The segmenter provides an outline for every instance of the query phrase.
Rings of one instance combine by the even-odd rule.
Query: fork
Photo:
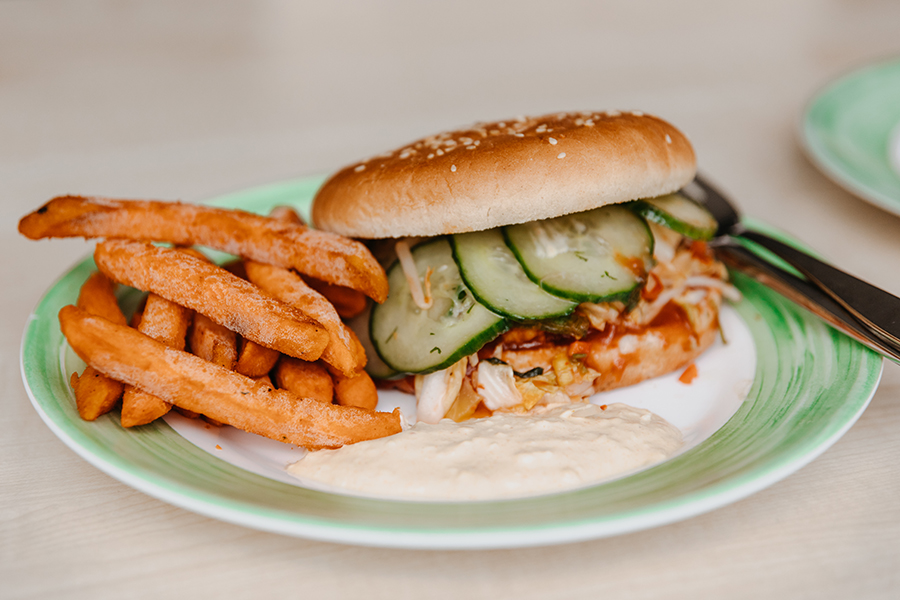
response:
[[[698,175],[694,181],[682,190],[683,194],[706,206],[718,221],[718,229],[711,244],[727,264],[747,274],[815,314],[837,329],[870,348],[900,363],[900,298],[878,288],[808,254],[758,231],[749,229],[742,224],[739,212],[720,192]],[[768,250],[792,266],[803,275],[803,279],[761,258],[740,243],[738,239],[748,240]]]

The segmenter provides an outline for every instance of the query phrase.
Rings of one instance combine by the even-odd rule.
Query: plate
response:
[[[334,542],[405,548],[500,548],[570,542],[631,532],[688,518],[741,499],[789,475],[825,451],[856,421],[871,399],[881,375],[882,357],[831,329],[801,309],[748,278],[735,274],[733,279],[745,298],[733,308],[752,338],[757,362],[749,393],[730,418],[711,435],[677,457],[634,475],[577,491],[525,499],[467,503],[420,503],[363,498],[309,489],[260,475],[223,460],[185,439],[163,420],[128,432],[120,427],[114,413],[89,423],[78,418],[68,381],[66,364],[72,359],[58,327],[57,314],[62,306],[75,302],[81,284],[95,267],[88,258],[63,275],[42,298],[25,328],[21,358],[22,376],[35,409],[54,433],[85,460],[122,482],[159,499],[203,515],[262,530]],[[277,204],[292,204],[304,210],[323,179],[306,179],[252,189],[217,199],[214,204],[262,212]]]
[[[804,148],[814,164],[828,176],[851,193],[887,211],[900,215],[900,59],[894,59],[855,71],[833,82],[813,98],[805,112],[801,125],[801,136]]]
[[[711,436],[735,414],[747,396],[755,376],[756,348],[750,331],[734,309],[725,305],[720,314],[720,324],[727,344],[717,339],[694,363],[698,374],[688,386],[678,380],[683,371],[678,371],[631,386],[596,395],[590,400],[597,404],[623,403],[638,408],[650,410],[678,428],[684,437],[679,453],[688,451]],[[229,427],[211,427],[201,420],[186,418],[173,411],[164,417],[168,425],[184,438],[217,458],[262,476],[296,485],[354,495],[367,494],[329,487],[322,483],[308,479],[301,481],[287,471],[286,467],[302,458],[305,453],[303,449],[264,438]],[[395,391],[381,390],[379,394],[378,410],[389,412],[399,407],[412,423],[415,419],[415,396]],[[83,370],[85,364],[69,349],[65,355],[64,372],[70,373]],[[393,494],[395,500],[403,495]]]

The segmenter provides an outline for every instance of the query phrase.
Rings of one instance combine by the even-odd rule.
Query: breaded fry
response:
[[[400,412],[380,413],[357,408],[323,403],[270,387],[181,351],[174,350],[138,332],[91,315],[73,305],[61,308],[59,316],[62,331],[72,348],[85,362],[109,376],[152,393],[178,406],[208,415],[217,420],[249,432],[311,448],[331,448],[401,432]]]
[[[280,355],[277,351],[267,348],[249,340],[243,340],[241,344],[237,362],[233,369],[239,373],[252,378],[257,378],[265,376],[272,370],[279,359]]]
[[[117,240],[108,240],[98,244],[95,253],[95,261],[100,269],[113,279],[135,288],[153,292],[179,305],[188,307],[246,338],[289,355],[306,360],[316,360],[329,344],[329,334],[323,326],[300,311],[264,294],[255,286],[216,266],[177,250],[159,247],[146,243]]]
[[[216,323],[204,315],[197,313],[194,317],[190,333],[190,350],[192,354],[229,370],[233,370],[237,360],[237,337],[234,332]]]
[[[151,292],[147,298],[137,329],[142,333],[170,347],[180,350],[184,349],[187,330],[191,320],[191,311],[167,300]],[[144,391],[127,386],[122,398],[121,423],[124,428],[147,424],[168,413],[172,405],[157,397]]]
[[[245,260],[245,268],[249,279],[267,294],[291,306],[299,308],[322,324],[330,335],[330,339],[321,356],[322,360],[338,369],[346,375],[351,376],[365,366],[365,351],[341,320],[334,307],[321,295],[308,286],[297,274],[282,268]]]
[[[172,302],[154,293],[149,293],[145,304],[141,320],[138,326],[138,330],[154,339],[163,343],[170,347],[180,350],[184,349],[186,342],[186,336],[191,320],[192,312],[188,309]]]
[[[171,410],[172,405],[153,395],[127,385],[122,400],[121,416],[120,420],[122,427],[127,428],[148,424],[165,415]]]
[[[112,410],[118,400],[123,396],[124,385],[100,373],[88,365],[80,376],[76,373],[72,373],[70,381],[75,396],[77,409],[82,419],[92,421]]]
[[[76,305],[91,314],[100,316],[116,324],[126,325],[127,321],[118,304],[115,294],[115,283],[102,273],[98,271],[92,273],[82,286],[80,290]]]
[[[348,287],[330,284],[308,276],[302,279],[307,285],[326,298],[335,308],[339,316],[344,319],[353,317],[362,312],[366,307],[366,298],[364,294]],[[296,210],[288,206],[276,206],[270,212],[270,217],[279,221],[302,225],[306,224]]]
[[[31,239],[54,237],[120,238],[144,241],[164,241],[179,245],[203,245],[257,261],[292,269],[330,283],[354,288],[381,303],[387,297],[388,285],[384,271],[364,245],[344,237],[299,225],[241,211],[170,202],[146,201],[131,201],[73,196],[60,196],[20,220],[19,232]]]
[[[295,209],[289,206],[281,205],[272,208],[270,211],[269,216],[274,219],[292,224],[305,226],[306,224],[302,217],[298,213]]]
[[[97,372],[88,366],[80,377],[73,372],[70,382],[73,388],[78,412],[82,419],[92,421],[112,410],[123,394],[123,385]],[[127,321],[118,304],[115,295],[115,284],[101,272],[93,272],[81,287],[77,302],[79,307],[91,314],[99,315],[116,324],[125,325]]]
[[[337,404],[344,406],[354,406],[369,410],[375,410],[378,402],[377,389],[372,379],[364,370],[351,377],[346,377],[334,370],[330,370],[334,385],[334,393]]]
[[[342,319],[349,319],[354,317],[365,311],[367,300],[365,296],[359,292],[343,286],[332,285],[307,276],[304,280],[309,286],[327,299],[335,308]]]
[[[282,357],[273,373],[275,385],[280,389],[284,389],[304,398],[310,398],[328,404],[332,404],[333,392],[333,384],[328,372],[323,366],[317,363],[302,361],[288,357]]]

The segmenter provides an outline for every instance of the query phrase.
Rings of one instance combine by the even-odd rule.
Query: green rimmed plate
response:
[[[218,458],[185,439],[164,421],[131,431],[122,430],[113,414],[88,424],[78,418],[67,380],[69,355],[55,318],[60,307],[76,300],[79,288],[94,266],[88,258],[55,283],[40,302],[26,328],[22,346],[22,374],[34,407],[54,433],[83,458],[117,479],[152,496],[204,515],[263,530],[330,541],[397,547],[446,548],[496,548],[558,543],[620,534],[676,521],[728,504],[772,484],[808,463],[830,446],[854,423],[871,399],[881,375],[881,357],[837,333],[771,291],[740,275],[734,277],[745,298],[733,309],[752,337],[757,367],[748,396],[723,426],[682,454],[658,466],[609,483],[566,493],[518,500],[470,503],[416,503],[362,498],[308,489],[254,473]],[[291,182],[254,189],[218,199],[215,204],[263,212],[277,203],[306,207],[322,179]]]
[[[814,164],[828,176],[851,193],[890,212],[900,215],[900,59],[894,59],[857,70],[833,82],[815,96],[806,109],[801,124],[801,138],[805,149]]]

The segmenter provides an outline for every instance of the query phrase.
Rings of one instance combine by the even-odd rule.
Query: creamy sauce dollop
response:
[[[368,496],[413,500],[448,501],[503,499],[564,491],[593,484],[658,463],[674,454],[682,445],[682,432],[656,414],[622,404],[612,404],[605,408],[591,404],[569,404],[550,408],[543,413],[524,416],[506,413],[461,423],[445,420],[435,424],[419,423],[402,433],[337,449],[312,452],[287,468],[296,477]]]

